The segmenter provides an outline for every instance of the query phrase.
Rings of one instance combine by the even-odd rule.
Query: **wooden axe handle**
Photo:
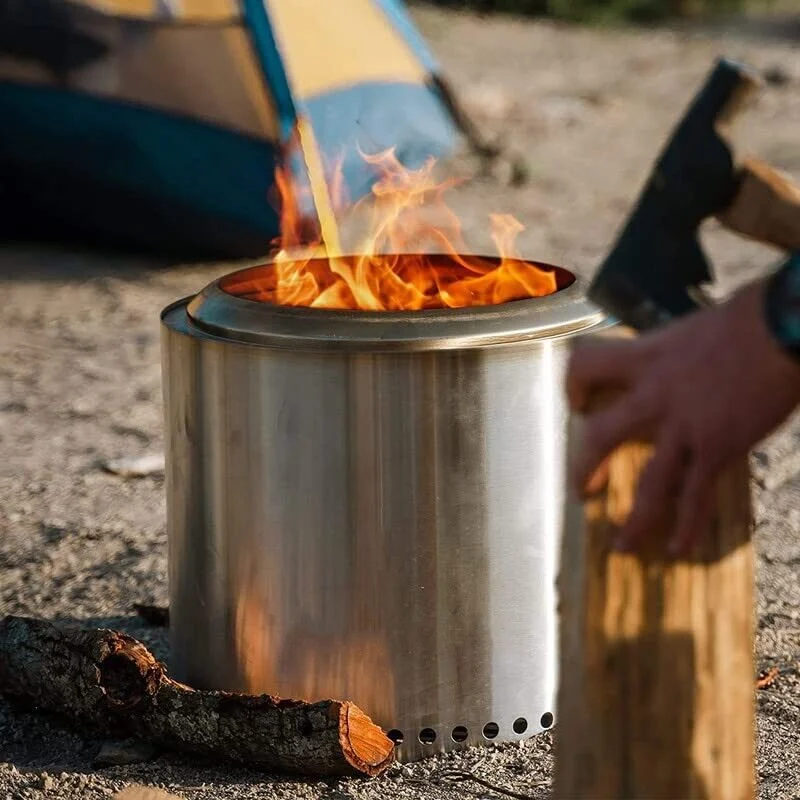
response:
[[[730,230],[763,243],[772,245],[790,252],[800,250],[800,188],[787,177],[764,162],[754,158],[744,160],[740,169],[741,181],[739,190],[732,204],[718,216],[719,221]]]

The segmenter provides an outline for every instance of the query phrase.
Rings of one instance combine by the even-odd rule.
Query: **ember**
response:
[[[305,242],[296,203],[297,189],[284,168],[279,167],[275,179],[281,195],[281,233],[273,269],[260,271],[257,277],[225,287],[227,292],[278,305],[377,311],[412,311],[421,309],[489,305],[550,294],[558,290],[555,272],[520,259],[515,252],[515,239],[523,227],[512,215],[490,214],[491,232],[500,258],[467,255],[459,220],[442,198],[453,182],[437,182],[433,175],[435,160],[430,158],[419,170],[405,169],[392,150],[362,157],[380,173],[370,196],[355,205],[356,210],[371,200],[369,231],[355,249],[356,255],[343,258],[333,209],[342,205],[344,182],[340,163],[328,187],[309,129],[297,131],[303,146],[313,199],[319,216],[321,234],[316,242]],[[447,255],[444,259],[419,253],[428,247]]]

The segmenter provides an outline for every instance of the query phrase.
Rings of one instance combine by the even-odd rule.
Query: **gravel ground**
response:
[[[134,602],[166,603],[165,489],[159,475],[129,481],[101,470],[102,460],[162,451],[158,313],[167,302],[199,289],[230,266],[190,266],[163,270],[143,263],[76,253],[7,248],[0,250],[0,497],[0,611],[121,628],[149,642],[162,657],[169,657],[164,633],[143,627],[129,609]],[[476,250],[490,247],[485,215],[490,211],[513,212],[527,227],[520,240],[522,254],[590,273],[610,243],[663,140],[717,55],[725,53],[763,68],[779,67],[787,81],[770,88],[740,126],[742,141],[760,155],[800,179],[800,51],[788,25],[747,38],[731,32],[602,32],[508,19],[487,19],[424,10],[416,13],[420,25],[484,129],[500,133],[530,161],[530,183],[512,190],[497,179],[477,181],[455,190],[452,199]],[[529,743],[398,767],[381,780],[304,783],[270,779],[257,773],[166,757],[138,766],[94,768],[97,743],[63,729],[55,721],[0,704],[0,798],[100,798],[133,781],[162,786],[189,798],[473,798],[497,796],[473,783],[448,784],[437,777],[443,766],[475,769],[494,783],[537,798],[547,796],[551,762],[549,733]],[[800,677],[797,659],[800,648],[800,422],[795,419],[754,454],[758,558],[758,667],[781,666],[780,679],[759,694],[758,766],[762,799],[800,797]],[[723,292],[774,264],[777,255],[711,227],[705,235]]]

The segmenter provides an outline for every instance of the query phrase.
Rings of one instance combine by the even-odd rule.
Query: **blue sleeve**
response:
[[[794,357],[800,360],[800,251],[791,256],[768,281],[766,289],[766,302],[765,313],[768,328],[777,341]]]

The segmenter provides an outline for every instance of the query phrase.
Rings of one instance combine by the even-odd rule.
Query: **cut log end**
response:
[[[154,696],[165,674],[163,667],[144,646],[129,637],[113,631],[105,631],[105,643],[109,651],[98,667],[98,684],[105,692],[109,704],[120,709],[134,708],[146,698]]]
[[[340,707],[339,716],[340,744],[345,758],[357,771],[370,776],[375,776],[384,771],[393,758],[394,743],[386,735],[361,709],[349,702],[343,702]]]

